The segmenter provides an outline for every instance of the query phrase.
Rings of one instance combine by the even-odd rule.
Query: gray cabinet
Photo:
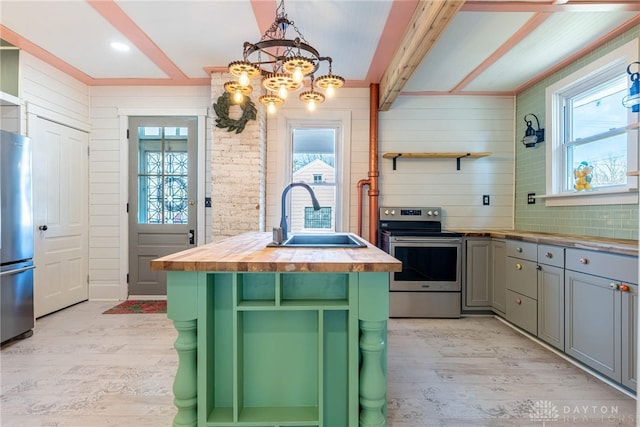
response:
[[[634,390],[636,386],[636,371],[635,356],[637,349],[636,335],[637,303],[637,258],[575,249],[566,249],[565,295],[565,352],[593,369]]]
[[[564,349],[564,247],[540,244],[538,248],[537,285],[538,292],[537,299],[537,328],[538,338],[563,351]]]
[[[537,244],[528,242],[506,240],[506,266],[505,270],[506,282],[506,320],[537,336]]]
[[[490,310],[491,304],[490,288],[491,280],[491,238],[465,238],[465,265],[466,269],[463,304],[463,310],[466,311]]]
[[[492,278],[490,287],[491,307],[494,312],[505,317],[506,309],[506,244],[505,240],[494,239],[492,242],[492,254],[491,258],[492,264]]]

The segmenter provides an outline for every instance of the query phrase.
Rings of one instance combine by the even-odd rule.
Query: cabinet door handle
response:
[[[553,258],[553,254],[550,252],[546,252],[545,255],[545,257],[550,259]]]
[[[516,304],[520,305],[522,304],[522,300],[520,298],[516,298],[516,301],[515,299]]]
[[[589,260],[586,258],[580,258],[579,261],[582,264],[589,264]]]
[[[620,288],[619,284],[615,283],[611,282],[613,283],[609,283],[611,284],[609,285],[612,290],[618,290]]]
[[[630,289],[628,285],[624,284],[620,284],[619,289],[622,292],[629,292]]]
[[[523,252],[523,249],[521,247],[517,247],[516,250],[516,252],[521,253]]]
[[[522,270],[523,266],[519,263],[516,264],[516,269],[518,270]]]

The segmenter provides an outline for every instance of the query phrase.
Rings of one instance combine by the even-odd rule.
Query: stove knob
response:
[[[391,215],[395,215],[395,210],[391,210]]]
[[[435,210],[437,211],[434,211],[434,216],[438,216],[439,215],[439,211]]]
[[[385,216],[386,215],[389,215],[389,210],[388,209],[384,211]]]

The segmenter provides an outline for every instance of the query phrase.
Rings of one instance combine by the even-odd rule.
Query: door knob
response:
[[[46,225],[42,225],[37,228],[40,228],[38,229],[42,231],[46,231],[48,230],[48,226]]]
[[[522,264],[518,263],[516,265],[516,269],[518,270],[522,270],[523,267]]]

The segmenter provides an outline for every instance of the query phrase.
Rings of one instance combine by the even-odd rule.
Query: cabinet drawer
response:
[[[507,240],[507,256],[509,256],[535,261],[537,260],[537,243],[526,242],[515,240]]]
[[[585,250],[569,248],[566,251],[566,269],[611,279],[623,282],[637,284],[638,268],[638,258],[636,257]]]
[[[537,301],[509,290],[507,290],[506,316],[507,320],[532,334],[537,335]]]
[[[537,262],[529,261],[511,257],[507,257],[506,274],[506,288],[537,300]]]
[[[564,255],[564,248],[559,246],[549,245],[538,245],[537,250],[537,259],[539,264],[543,264],[555,266],[560,267],[564,267],[565,256]]]

